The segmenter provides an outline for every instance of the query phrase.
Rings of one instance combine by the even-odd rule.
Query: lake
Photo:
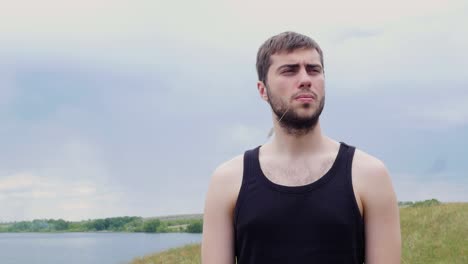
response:
[[[158,252],[192,243],[201,243],[202,234],[176,233],[164,233],[160,234],[140,233],[0,233],[0,263],[5,264],[22,264],[26,263],[30,264],[34,263],[49,264],[61,264],[65,263],[72,264],[94,263],[105,264],[128,263],[134,258]]]

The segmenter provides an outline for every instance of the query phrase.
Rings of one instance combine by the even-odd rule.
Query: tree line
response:
[[[166,221],[162,221],[159,219],[145,219],[141,217],[131,216],[125,216],[123,217],[117,217],[80,221],[76,222],[68,221],[61,219],[36,219],[32,221],[24,221],[0,224],[0,232],[102,232],[106,231],[111,232],[135,232],[158,233],[178,232],[197,233],[202,233],[202,229],[203,223],[202,219],[190,219]]]
[[[429,199],[431,200],[418,201],[412,202],[414,201],[402,201],[398,202],[398,205],[401,207],[427,207],[441,204],[441,202],[436,199]]]

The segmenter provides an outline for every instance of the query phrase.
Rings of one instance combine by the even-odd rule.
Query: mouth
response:
[[[294,100],[305,103],[314,101],[315,100],[315,96],[313,94],[307,93],[309,94],[300,94],[294,97]]]

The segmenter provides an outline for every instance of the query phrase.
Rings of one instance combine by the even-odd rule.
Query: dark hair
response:
[[[316,41],[309,37],[295,32],[287,31],[274,36],[265,41],[260,47],[257,54],[257,58],[256,65],[258,77],[260,81],[266,82],[267,73],[271,64],[271,55],[285,51],[289,53],[297,49],[305,48],[310,49],[316,49],[320,56],[320,60],[323,68],[324,67],[323,58],[323,53],[320,47]]]

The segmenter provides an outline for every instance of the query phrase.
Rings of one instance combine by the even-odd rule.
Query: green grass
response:
[[[201,264],[201,251],[200,244],[191,244],[183,247],[169,250],[161,253],[134,259],[131,263],[134,264],[170,264],[174,263],[181,264]]]
[[[468,203],[448,203],[439,205],[401,208],[400,213],[402,240],[403,247],[402,254],[402,263],[418,264],[420,263],[429,264],[433,263],[442,264],[464,264],[468,263]]]
[[[406,207],[400,208],[400,214],[402,238],[402,264],[464,264],[468,263],[468,203],[448,203],[438,204],[419,203]],[[192,244],[184,247],[173,249],[160,253],[133,260],[132,264],[201,264],[200,244]]]

